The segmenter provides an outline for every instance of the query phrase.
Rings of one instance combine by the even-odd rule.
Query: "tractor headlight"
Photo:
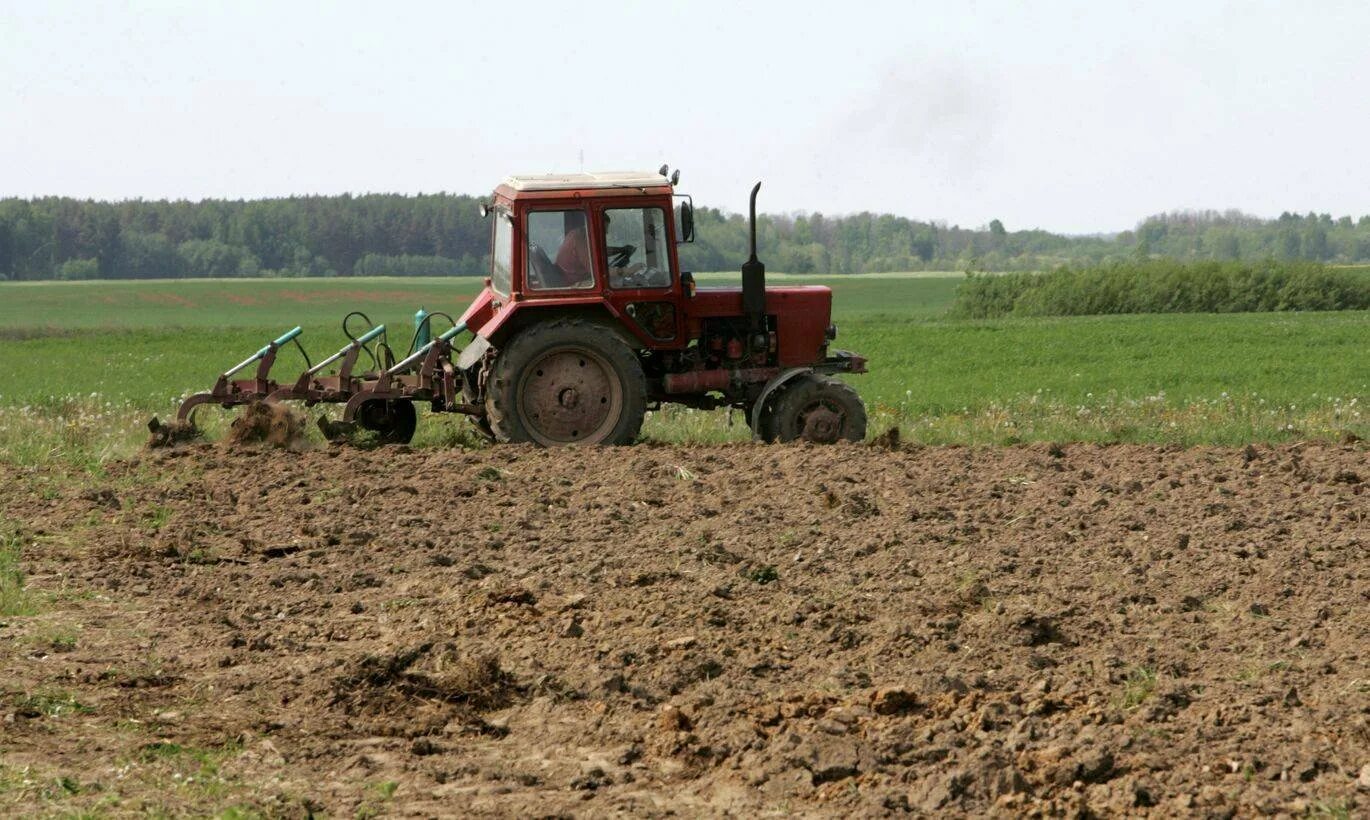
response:
[[[832,341],[836,340],[838,333],[836,324],[831,324],[826,328],[825,335],[827,340]]]

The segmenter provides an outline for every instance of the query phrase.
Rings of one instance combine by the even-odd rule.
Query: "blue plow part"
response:
[[[254,359],[259,359],[265,356],[270,350],[272,346],[279,348],[298,337],[302,332],[302,328],[297,326],[283,334],[268,345],[263,347],[255,354]]]
[[[440,342],[447,342],[467,328],[464,322],[458,324],[441,334],[438,338],[419,348],[403,360],[392,367],[386,372],[391,375],[404,372],[422,359],[432,347]]]
[[[365,344],[373,340],[385,332],[385,325],[381,324],[373,328],[361,336],[357,340],[357,344]]]
[[[421,347],[427,344],[431,339],[431,330],[429,322],[427,320],[430,314],[426,310],[421,307],[414,315],[415,333],[415,339],[414,346]]]
[[[222,378],[227,378],[253,363],[262,359],[274,348],[279,348],[293,340],[302,333],[302,328],[298,326],[285,333],[269,344],[261,348],[254,354],[222,374]]]

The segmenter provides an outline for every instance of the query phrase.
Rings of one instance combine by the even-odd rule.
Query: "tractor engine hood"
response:
[[[832,291],[829,287],[817,285],[794,285],[765,288],[765,310],[771,318],[778,338],[778,364],[782,367],[810,365],[822,358],[822,350],[827,342],[827,329],[831,320]],[[700,287],[689,303],[691,337],[697,337],[701,329],[701,319],[743,317],[743,292],[741,287]]]

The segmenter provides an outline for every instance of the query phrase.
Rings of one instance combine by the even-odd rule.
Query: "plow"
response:
[[[386,325],[375,325],[353,338],[344,319],[344,332],[351,341],[331,355],[310,366],[291,383],[283,384],[271,377],[279,349],[293,343],[309,364],[309,356],[299,339],[304,330],[297,325],[221,374],[211,390],[191,395],[183,401],[171,425],[154,418],[148,423],[152,434],[172,438],[196,434],[195,411],[203,405],[217,405],[226,409],[259,404],[276,405],[286,402],[301,402],[306,408],[322,404],[344,404],[341,421],[320,416],[317,424],[327,440],[349,440],[359,429],[369,431],[382,443],[408,443],[417,427],[416,401],[427,403],[434,412],[470,412],[474,409],[461,403],[458,381],[452,362],[452,340],[466,328],[457,323],[430,341],[423,341],[431,318],[445,314],[426,314],[420,321],[408,355],[396,362],[388,342]],[[250,379],[233,378],[255,364],[255,373]],[[360,372],[357,366],[364,353],[372,368]],[[356,312],[347,317],[366,316]]]
[[[457,320],[443,312],[417,312],[413,336],[403,356],[395,356],[385,326],[354,310],[341,323],[348,343],[314,364],[301,342],[302,327],[292,327],[219,375],[212,389],[185,398],[173,422],[149,421],[154,437],[175,440],[196,435],[195,412],[208,404],[225,408],[342,405],[339,420],[317,419],[325,438],[343,441],[364,430],[381,443],[407,443],[416,433],[420,404],[435,413],[461,413],[489,440],[543,445],[628,444],[637,440],[646,411],[668,402],[701,409],[725,407],[741,410],[756,440],[825,443],[865,438],[866,412],[859,395],[836,375],[866,372],[864,357],[830,347],[838,332],[831,322],[832,291],[812,284],[768,288],[756,247],[756,184],[750,195],[750,257],[741,265],[741,286],[701,287],[679,266],[677,246],[694,241],[693,202],[674,190],[680,176],[657,172],[513,176],[504,181],[480,210],[491,222],[491,270],[484,287]],[[292,379],[277,380],[277,353],[290,344],[299,349],[307,368]],[[367,328],[355,336],[348,325],[357,319]],[[451,326],[433,336],[435,317]]]

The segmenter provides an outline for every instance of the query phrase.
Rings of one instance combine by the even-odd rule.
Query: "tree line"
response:
[[[477,197],[448,194],[405,195],[375,194],[301,197],[247,201],[143,201],[101,202],[57,197],[0,200],[0,278],[15,280],[246,277],[486,275],[489,267],[489,225],[479,216]],[[759,253],[771,270],[795,273],[835,274],[917,270],[1039,271],[1067,264],[1102,264],[1136,259],[1219,260],[1275,259],[1341,263],[1370,262],[1370,217],[1286,213],[1273,220],[1233,212],[1173,212],[1144,219],[1136,228],[1114,235],[1070,236],[1039,230],[1009,230],[997,219],[977,229],[865,212],[851,215],[795,214],[761,215],[758,222]],[[747,226],[744,216],[702,206],[696,210],[697,241],[680,249],[683,267],[699,271],[735,269],[747,255]]]
[[[101,202],[59,198],[0,200],[0,276],[12,279],[120,279],[277,276],[284,277],[372,275],[482,275],[488,268],[489,227],[480,216],[474,197],[436,194],[411,196],[385,195],[302,197],[248,201],[143,201]]]

